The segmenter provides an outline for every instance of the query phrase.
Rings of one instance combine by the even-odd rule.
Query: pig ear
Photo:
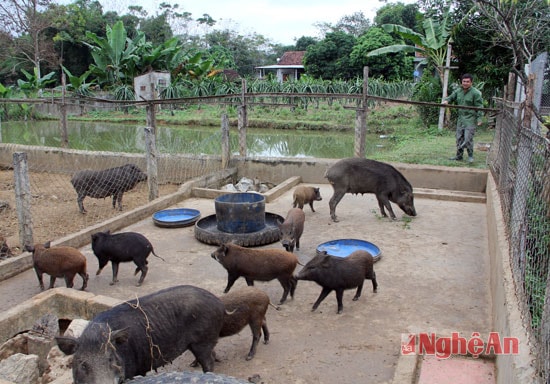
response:
[[[51,244],[51,242],[49,241],[45,243],[44,244],[45,249],[46,248],[50,248]]]
[[[320,265],[325,268],[329,268],[330,266],[330,261],[329,256],[326,251],[323,251],[323,254],[321,254],[322,259]]]
[[[76,338],[67,336],[56,336],[55,339],[61,351],[67,355],[73,355],[76,350],[78,346],[78,341]]]
[[[120,344],[124,343],[128,340],[129,336],[129,334],[126,328],[123,329],[117,330],[116,330],[111,333],[110,340],[114,341],[115,343],[116,344]]]
[[[34,246],[30,245],[26,245],[25,248],[26,251],[30,252],[34,252],[35,248]]]

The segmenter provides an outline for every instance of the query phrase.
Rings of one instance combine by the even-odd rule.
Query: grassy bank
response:
[[[447,160],[455,154],[455,136],[454,123],[440,131],[435,126],[425,127],[420,120],[414,107],[403,104],[390,105],[382,104],[370,109],[367,118],[368,132],[383,135],[391,142],[392,151],[378,152],[366,156],[380,161],[453,166],[467,166],[475,168],[485,168],[487,152],[475,151],[475,162],[471,164]],[[248,120],[250,128],[262,128],[292,130],[335,131],[347,132],[353,135],[355,125],[356,113],[352,106],[335,103],[332,105],[322,104],[305,109],[286,107],[253,107],[248,110]],[[223,106],[204,105],[200,106],[189,106],[184,109],[173,110],[165,109],[158,111],[156,115],[157,124],[175,126],[179,125],[219,127],[222,114],[227,114],[232,127],[237,127],[238,109],[233,106]],[[146,115],[144,109],[134,109],[125,114],[121,111],[99,112],[91,112],[85,116],[71,117],[72,120],[95,121],[105,121],[129,124],[146,124]],[[492,143],[494,131],[482,127],[476,131],[475,143]]]

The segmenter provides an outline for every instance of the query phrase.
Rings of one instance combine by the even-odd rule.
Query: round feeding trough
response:
[[[223,232],[234,233],[250,233],[262,230],[265,226],[265,197],[258,193],[231,193],[218,196],[215,200],[215,205],[217,225],[218,229]]]
[[[381,251],[379,247],[372,243],[364,240],[354,239],[337,239],[320,244],[317,248],[317,252],[320,253],[324,251],[329,255],[339,257],[345,257],[349,256],[353,252],[359,250],[363,250],[369,252],[373,257],[375,262],[381,258]]]
[[[249,247],[269,244],[280,240],[280,232],[278,226],[278,221],[284,222],[284,218],[273,213],[265,212],[265,197],[258,193],[231,193],[218,196],[215,200],[215,206],[216,214],[201,219],[195,223],[195,238],[204,243],[217,245],[228,242],[233,242],[241,246]]]
[[[170,209],[158,211],[153,214],[153,220],[154,224],[160,227],[171,228],[177,228],[182,227],[189,226],[195,223],[200,217],[200,211],[195,209],[181,208],[174,209]]]
[[[231,241],[240,246],[249,247],[259,246],[273,243],[280,240],[280,232],[277,224],[277,220],[284,221],[283,217],[273,213],[265,212],[265,223],[264,228],[256,232],[240,233],[232,233],[220,231],[217,226],[216,215],[206,216],[195,223],[195,238],[200,241],[207,244],[217,245]]]

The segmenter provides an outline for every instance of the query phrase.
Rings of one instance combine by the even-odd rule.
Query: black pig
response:
[[[94,233],[91,237],[92,250],[98,259],[100,265],[95,275],[99,275],[108,262],[111,261],[112,265],[113,278],[110,285],[114,285],[118,281],[117,277],[120,262],[128,262],[133,261],[137,266],[135,274],[141,271],[141,275],[137,285],[141,285],[148,271],[147,258],[151,252],[157,257],[162,258],[155,253],[152,245],[146,237],[136,232],[128,232],[113,234],[108,231]]]
[[[344,290],[348,289],[357,288],[353,301],[358,300],[361,295],[363,284],[365,279],[372,279],[373,292],[376,292],[378,285],[376,279],[376,275],[373,268],[374,260],[371,254],[363,250],[359,250],[354,252],[345,258],[327,255],[326,252],[317,255],[304,266],[297,276],[297,280],[304,280],[313,281],[323,287],[321,293],[312,308],[312,312],[316,310],[320,304],[333,289],[335,291],[338,305],[338,314],[342,313],[343,309],[342,299]]]
[[[347,158],[338,161],[327,170],[325,176],[334,189],[334,193],[329,202],[330,214],[333,221],[338,222],[335,211],[337,205],[346,193],[360,194],[369,193],[373,193],[376,195],[382,216],[387,217],[384,207],[387,208],[392,219],[397,219],[391,207],[390,201],[395,203],[407,214],[411,216],[416,216],[416,212],[413,199],[413,189],[411,185],[399,171],[389,164],[372,160],[361,158]]]
[[[98,171],[90,170],[83,170],[75,173],[71,180],[71,182],[77,193],[77,201],[80,213],[87,213],[82,202],[87,195],[93,198],[104,198],[112,196],[112,201],[113,209],[118,202],[118,209],[122,211],[122,201],[123,193],[130,190],[135,187],[138,183],[147,179],[147,175],[143,172],[134,164],[126,164],[126,165]]]
[[[70,355],[74,354],[73,363],[73,379],[75,384],[86,383],[102,384],[107,383],[118,383],[138,375],[144,376],[149,371],[171,362],[185,351],[189,349],[201,365],[204,372],[212,371],[214,366],[213,349],[217,342],[223,323],[225,309],[221,300],[211,293],[201,288],[187,285],[168,288],[118,305],[96,316],[84,330],[79,338],[60,336],[56,338],[57,344],[64,353]]]

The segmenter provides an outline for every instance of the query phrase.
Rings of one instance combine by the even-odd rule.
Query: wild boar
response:
[[[68,288],[72,288],[75,275],[80,275],[83,281],[81,291],[86,289],[89,276],[87,273],[87,261],[84,255],[76,248],[65,246],[58,246],[50,247],[50,241],[43,244],[36,244],[33,246],[25,245],[25,250],[32,253],[33,266],[37,276],[41,290],[45,289],[43,281],[43,273],[50,275],[50,284],[49,289],[54,287],[56,278],[63,277]]]
[[[305,215],[302,209],[298,208],[291,208],[288,212],[284,222],[281,223],[278,219],[277,225],[280,232],[280,241],[286,251],[293,252],[295,247],[298,249],[300,248],[300,239],[303,232],[305,219]]]
[[[168,288],[118,305],[97,315],[88,325],[79,338],[64,336],[55,337],[59,348],[67,355],[74,355],[72,366],[74,384],[85,383],[119,383],[138,375],[144,376],[148,372],[171,362],[185,351],[189,349],[201,365],[204,372],[212,371],[214,366],[213,349],[217,342],[223,324],[224,306],[220,299],[204,289],[188,285],[182,285]]]
[[[309,204],[310,208],[311,208],[312,212],[315,212],[313,205],[313,201],[321,201],[322,199],[319,188],[308,186],[299,186],[294,190],[293,197],[293,208],[300,207],[302,210],[305,204]]]
[[[262,281],[278,280],[283,288],[284,292],[279,304],[285,303],[289,292],[292,298],[296,287],[296,279],[293,274],[298,262],[297,258],[293,253],[280,249],[255,249],[242,247],[232,243],[226,243],[219,246],[210,256],[220,263],[228,271],[228,283],[223,293],[227,293],[239,277],[244,277],[248,286],[253,286],[255,280]]]
[[[77,193],[77,201],[80,213],[87,213],[82,202],[87,195],[93,198],[104,198],[112,196],[112,203],[113,209],[118,202],[118,209],[122,212],[122,201],[123,193],[132,189],[140,182],[147,179],[147,175],[143,172],[134,164],[126,164],[126,165],[98,171],[90,170],[84,170],[76,172],[70,181]]]
[[[251,360],[254,356],[263,330],[264,340],[264,344],[268,344],[270,336],[266,320],[266,314],[268,307],[271,303],[268,295],[263,291],[254,287],[244,287],[220,297],[225,307],[224,323],[220,332],[220,337],[225,337],[234,335],[238,333],[247,325],[250,327],[253,338],[252,344],[246,360]]]
[[[387,217],[384,207],[387,208],[392,219],[397,219],[391,207],[390,201],[395,203],[407,214],[411,216],[416,216],[416,211],[414,206],[413,189],[411,185],[399,171],[389,164],[363,158],[345,158],[332,165],[326,172],[325,176],[334,189],[334,193],[329,202],[330,214],[333,221],[338,222],[335,210],[337,205],[346,193],[360,194],[369,193],[375,193],[382,216]]]
[[[316,310],[320,304],[333,289],[335,291],[338,305],[338,314],[342,313],[343,309],[342,299],[344,290],[348,289],[357,288],[353,301],[358,300],[361,295],[363,284],[365,279],[371,279],[373,287],[373,292],[377,292],[378,286],[373,266],[374,262],[373,256],[366,251],[360,250],[354,252],[345,258],[327,255],[325,251],[311,259],[300,271],[297,276],[297,280],[304,280],[313,281],[322,287],[322,291],[313,306],[312,311]]]
[[[148,263],[147,258],[151,252],[156,257],[163,259],[155,253],[152,245],[146,237],[141,234],[134,232],[126,232],[115,234],[111,234],[108,230],[103,232],[98,232],[91,235],[91,241],[92,249],[99,262],[99,267],[95,275],[99,275],[108,262],[111,260],[113,276],[110,285],[114,285],[118,280],[118,275],[119,263],[132,261],[137,265],[134,275],[141,271],[141,275],[139,280],[137,286],[141,285],[148,271]]]

